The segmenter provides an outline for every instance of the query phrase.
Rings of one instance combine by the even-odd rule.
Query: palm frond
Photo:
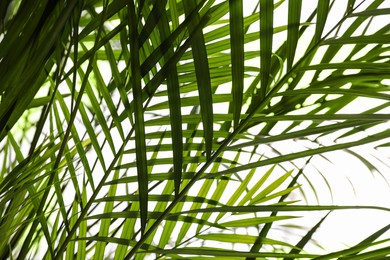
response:
[[[162,1],[43,1],[38,4],[25,0],[0,2],[0,235],[0,258],[85,259],[143,259],[146,255],[158,258],[180,258],[249,259],[271,257],[279,259],[322,258],[360,259],[389,256],[387,225],[369,234],[360,242],[340,250],[321,248],[313,239],[318,229],[327,223],[329,211],[368,210],[375,212],[389,212],[387,205],[332,205],[321,201],[335,198],[332,175],[321,167],[321,159],[330,165],[332,152],[340,151],[360,161],[374,177],[379,173],[384,183],[389,181],[382,168],[389,169],[386,155],[378,152],[389,145],[389,24],[383,21],[390,16],[390,8],[386,0],[346,1],[321,1],[308,5],[299,0],[259,1],[168,0]],[[322,214],[316,224],[295,229],[300,221],[318,213]],[[364,147],[373,159],[364,156],[354,149]],[[289,233],[297,240],[287,239],[282,235]],[[347,177],[353,188],[355,181]]]

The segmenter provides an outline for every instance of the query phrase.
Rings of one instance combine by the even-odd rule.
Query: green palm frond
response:
[[[0,3],[0,234],[0,259],[143,259],[147,257],[162,259],[192,258],[235,259],[275,258],[280,259],[319,258],[363,259],[389,256],[387,225],[374,230],[358,243],[342,249],[322,248],[314,236],[334,213],[355,210],[389,213],[390,209],[373,205],[341,206],[322,202],[337,199],[332,182],[335,177],[320,163],[332,164],[332,152],[339,151],[358,160],[374,175],[387,182],[388,158],[378,151],[389,146],[389,74],[390,26],[387,21],[390,15],[390,5],[384,0],[340,1],[320,1],[310,4],[297,0],[265,1],[215,0],[107,1],[42,1],[8,0]],[[302,226],[298,220],[318,216],[312,224]],[[360,147],[372,154],[372,160],[354,150]],[[292,234],[293,239],[285,239],[285,234]],[[354,189],[354,181],[346,177]]]

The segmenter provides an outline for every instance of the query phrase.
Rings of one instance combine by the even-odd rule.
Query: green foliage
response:
[[[324,188],[313,180],[313,175],[320,176],[332,194],[331,172],[308,170],[319,166],[317,158],[331,159],[328,152],[341,150],[353,155],[374,172],[383,170],[350,148],[373,143],[373,150],[388,146],[390,59],[390,25],[378,19],[390,17],[390,9],[385,0],[349,1],[318,1],[310,6],[299,0],[261,1],[168,0],[124,1],[120,0],[46,1],[5,0],[0,5],[0,259],[107,259],[179,258],[248,259],[261,258],[294,259],[305,258],[380,259],[390,254],[386,234],[390,225],[375,231],[359,243],[335,250],[315,244],[314,235],[335,211],[362,210],[389,213],[389,208],[370,206],[340,206],[321,203]],[[297,230],[296,218],[321,213],[316,223]],[[277,233],[280,229],[285,234],[294,234],[294,240]],[[247,250],[237,250],[237,242]]]

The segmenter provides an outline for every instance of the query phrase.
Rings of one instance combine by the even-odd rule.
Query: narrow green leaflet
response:
[[[130,49],[130,79],[128,84],[131,84],[131,88],[133,93],[134,103],[135,108],[134,113],[135,122],[134,123],[135,127],[136,147],[137,168],[138,184],[140,205],[141,225],[141,232],[144,233],[146,228],[148,213],[148,174],[146,150],[145,136],[144,115],[142,97],[141,76],[140,67],[139,52],[138,33],[135,5],[130,1],[128,6],[129,26],[130,35],[129,33]]]
[[[372,10],[367,10],[359,12],[355,12],[350,15],[352,16],[373,16],[384,15],[388,15],[390,12],[390,8],[380,8]]]
[[[226,250],[222,250],[213,248],[198,247],[190,248],[182,248],[166,250],[153,250],[147,251],[151,253],[170,254],[179,254],[190,255],[213,256],[222,256],[229,259],[231,257],[244,257],[275,258],[281,258],[290,256],[296,258],[313,258],[319,255],[311,254],[298,254],[276,253],[255,253],[239,251]]]
[[[330,1],[328,0],[318,1],[317,11],[317,15],[315,31],[314,39],[313,39],[315,43],[319,42],[322,37],[325,26],[327,20],[327,16],[328,14]]]
[[[104,202],[110,202],[119,201],[123,202],[132,201],[138,201],[139,197],[136,195],[123,195],[121,196],[107,196],[103,198],[95,200],[95,203]],[[216,205],[222,206],[223,204],[215,200],[210,200],[202,197],[196,196],[197,197],[191,196],[185,196],[184,199],[186,201],[190,201],[200,203],[206,203],[212,205]],[[168,202],[174,200],[175,196],[171,195],[150,195],[149,193],[148,200],[151,201]]]
[[[235,243],[239,242],[240,243],[252,244],[256,240],[256,236],[249,235],[235,234],[225,234],[221,233],[219,234],[209,234],[201,235],[197,236],[197,238],[205,240],[212,240],[222,242]],[[288,247],[294,248],[294,246],[284,242],[271,239],[265,239],[264,242],[265,244],[274,245],[282,245]]]
[[[311,240],[313,235],[320,226],[322,224],[329,214],[329,213],[319,221],[316,225],[311,228],[303,238],[296,244],[295,248],[291,249],[290,253],[293,254],[299,253],[310,240]],[[291,258],[285,258],[285,260],[294,260]]]
[[[231,54],[232,68],[231,66],[232,76],[232,91],[233,101],[232,105],[234,128],[238,126],[240,118],[241,112],[243,95],[244,85],[244,31],[243,8],[243,0],[229,0],[230,28]]]
[[[273,1],[260,0],[260,55],[261,69],[260,100],[263,100],[266,95],[268,91],[269,85],[272,81],[270,71],[271,73],[271,60],[272,52],[273,30],[273,10],[274,6],[273,5]]]
[[[272,216],[268,217],[260,217],[248,219],[238,220],[226,222],[221,223],[222,226],[227,227],[243,227],[256,226],[262,224],[278,221],[285,220],[293,218],[297,218],[294,216]]]
[[[206,151],[206,157],[209,159],[211,156],[212,151],[213,133],[213,118],[212,93],[211,89],[209,69],[207,53],[205,46],[204,37],[203,33],[199,30],[195,30],[195,26],[199,23],[200,17],[196,15],[189,24],[189,35],[194,34],[194,40],[192,44],[192,51],[198,87],[200,106],[205,137]],[[194,0],[183,1],[183,4],[187,17],[191,12],[196,6],[196,1]]]
[[[369,36],[360,36],[348,37],[330,38],[322,42],[323,45],[332,45],[353,44],[388,44],[390,43],[390,39],[385,35],[371,35]]]
[[[179,87],[179,82],[177,74],[177,66],[172,66],[171,70],[167,78],[168,100],[171,121],[170,122],[172,134],[172,147],[174,162],[173,161],[174,172],[175,194],[178,195],[180,191],[180,186],[182,177],[183,159],[183,142],[182,125],[181,100]],[[161,19],[159,25],[160,36],[162,41],[168,38],[170,34],[169,23],[168,19],[166,15],[165,10],[161,10]],[[173,56],[174,52],[173,48],[170,48],[164,58],[167,62],[169,58]],[[165,1],[158,1],[161,2],[167,2]]]
[[[127,218],[138,218],[140,217],[140,213],[136,211],[126,211],[122,212],[109,212],[91,216],[86,219],[96,219]],[[179,221],[207,225],[221,229],[226,229],[224,224],[218,224],[188,216],[182,216],[172,215],[167,218],[168,221]],[[151,212],[150,214],[149,212],[149,217],[155,219],[162,213],[160,212]]]
[[[390,208],[381,207],[373,206],[348,206],[326,205],[290,205],[282,206],[267,205],[263,206],[227,206],[210,208],[206,208],[195,210],[183,211],[182,214],[196,213],[203,212],[233,212],[250,213],[258,212],[287,211],[285,212],[292,211],[311,211],[336,210],[359,209],[367,209],[385,211],[390,212]]]
[[[288,3],[288,23],[287,46],[287,70],[291,70],[294,60],[298,42],[299,34],[300,19],[301,13],[302,1],[298,0],[289,0]]]

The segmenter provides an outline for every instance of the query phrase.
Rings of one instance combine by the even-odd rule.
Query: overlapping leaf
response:
[[[16,255],[22,259],[37,253],[48,259],[104,259],[142,259],[146,256],[184,258],[210,257],[223,260],[226,256],[239,258],[272,257],[288,259],[322,257],[304,251],[323,219],[304,233],[296,246],[270,233],[308,212],[356,209],[388,211],[387,207],[319,205],[303,205],[292,199],[304,200],[313,192],[318,202],[323,195],[311,179],[315,173],[307,174],[305,166],[311,166],[317,157],[327,158],[329,152],[348,149],[374,142],[378,148],[388,146],[389,94],[389,24],[375,21],[389,18],[390,8],[385,0],[352,1],[319,1],[310,6],[299,0],[277,1],[148,1],[42,1],[37,5],[23,1],[3,1],[0,5],[0,210],[0,233],[5,236],[0,243],[0,259]],[[386,226],[355,246],[327,254],[322,258],[387,257]],[[375,172],[377,164],[352,151],[348,151]],[[251,249],[245,252],[232,249],[238,238]],[[332,193],[329,173],[317,171]],[[213,241],[223,242],[226,247],[216,248],[207,245]],[[253,234],[238,234],[243,227],[252,227]],[[48,248],[47,252],[35,252],[36,248]],[[199,249],[199,241],[207,243]],[[286,17],[280,25],[279,17]]]

